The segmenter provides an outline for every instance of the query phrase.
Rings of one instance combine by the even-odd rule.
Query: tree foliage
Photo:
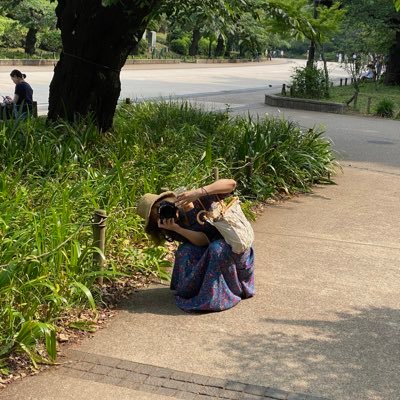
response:
[[[312,4],[307,0],[293,0],[289,2],[282,0],[272,0],[264,2],[264,9],[270,17],[270,23],[271,29],[282,34],[291,36],[298,40],[302,40],[306,39],[314,41],[320,45],[331,39],[334,33],[339,30],[346,11],[345,9],[341,8],[340,3],[335,3],[329,8],[323,5],[317,6],[317,18],[314,18]]]
[[[55,8],[55,4],[51,3],[47,0],[2,0],[0,7],[0,12],[7,16],[9,18],[19,22],[23,26],[27,29],[25,41],[25,51],[29,54],[34,54],[38,32],[45,31],[52,27],[55,28],[56,21]]]

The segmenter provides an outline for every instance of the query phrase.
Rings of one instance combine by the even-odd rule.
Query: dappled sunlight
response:
[[[227,373],[235,375],[236,371],[241,370],[241,380],[252,382],[255,378],[254,371],[258,371],[257,376],[263,376],[263,382],[253,382],[288,390],[304,392],[339,400],[370,399],[398,400],[396,391],[400,383],[398,371],[400,366],[400,310],[388,308],[355,309],[353,313],[336,313],[332,321],[318,320],[301,320],[267,319],[261,320],[265,325],[267,333],[230,338],[226,338],[219,343],[221,349],[230,359]]]

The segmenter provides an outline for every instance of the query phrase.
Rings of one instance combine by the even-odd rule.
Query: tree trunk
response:
[[[388,85],[400,85],[400,31],[396,31],[396,41],[389,51],[389,56],[386,68],[384,83]]]
[[[306,63],[307,68],[311,68],[314,66],[315,58],[315,53],[316,45],[315,40],[311,39],[308,53],[307,64]],[[317,19],[318,15],[317,10],[317,0],[313,0],[313,18],[316,19]]]
[[[141,7],[142,1],[117,2],[114,6],[103,7],[100,0],[59,0],[56,8],[57,24],[61,31],[63,49],[54,71],[54,75],[50,85],[49,106],[48,118],[53,121],[61,118],[72,122],[77,118],[92,114],[100,131],[105,131],[111,128],[115,111],[121,88],[120,79],[120,71],[124,64],[128,55],[140,40],[148,22],[148,16],[155,8],[161,0],[151,0]]]
[[[215,51],[215,53],[216,57],[220,57],[223,56],[224,52],[224,39],[222,35],[220,33],[217,40],[217,45]]]
[[[308,52],[307,65],[306,63],[307,68],[312,68],[314,67],[315,57],[315,42],[311,40]]]
[[[233,50],[234,39],[234,35],[230,34],[228,36],[225,52],[224,56],[228,58],[231,56],[232,48]]]
[[[35,54],[35,48],[37,40],[37,34],[38,30],[34,28],[29,28],[26,37],[25,42],[25,46],[24,50],[26,54],[31,55]]]
[[[194,28],[193,31],[192,35],[192,39],[189,50],[189,54],[190,56],[194,56],[198,55],[199,51],[199,42],[201,38],[201,33],[199,28]]]
[[[321,55],[323,63],[323,66],[325,78],[325,97],[327,98],[329,97],[330,85],[329,79],[329,75],[326,58],[325,57],[324,49],[322,46],[321,51]]]

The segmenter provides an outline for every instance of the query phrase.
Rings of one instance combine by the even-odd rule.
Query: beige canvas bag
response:
[[[198,219],[200,223],[203,218],[212,225],[216,227],[226,241],[231,247],[234,253],[240,254],[249,249],[254,241],[254,232],[250,223],[244,214],[240,205],[240,201],[238,197],[233,197],[228,204],[220,200],[217,202],[212,203],[211,210],[209,211],[201,211],[198,215]]]

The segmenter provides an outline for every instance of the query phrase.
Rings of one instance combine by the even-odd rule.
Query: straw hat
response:
[[[145,229],[147,232],[151,210],[153,206],[156,202],[165,198],[172,197],[176,197],[175,193],[171,191],[167,191],[157,195],[158,194],[147,193],[140,198],[138,202],[137,209],[137,214],[142,217],[145,221]]]

